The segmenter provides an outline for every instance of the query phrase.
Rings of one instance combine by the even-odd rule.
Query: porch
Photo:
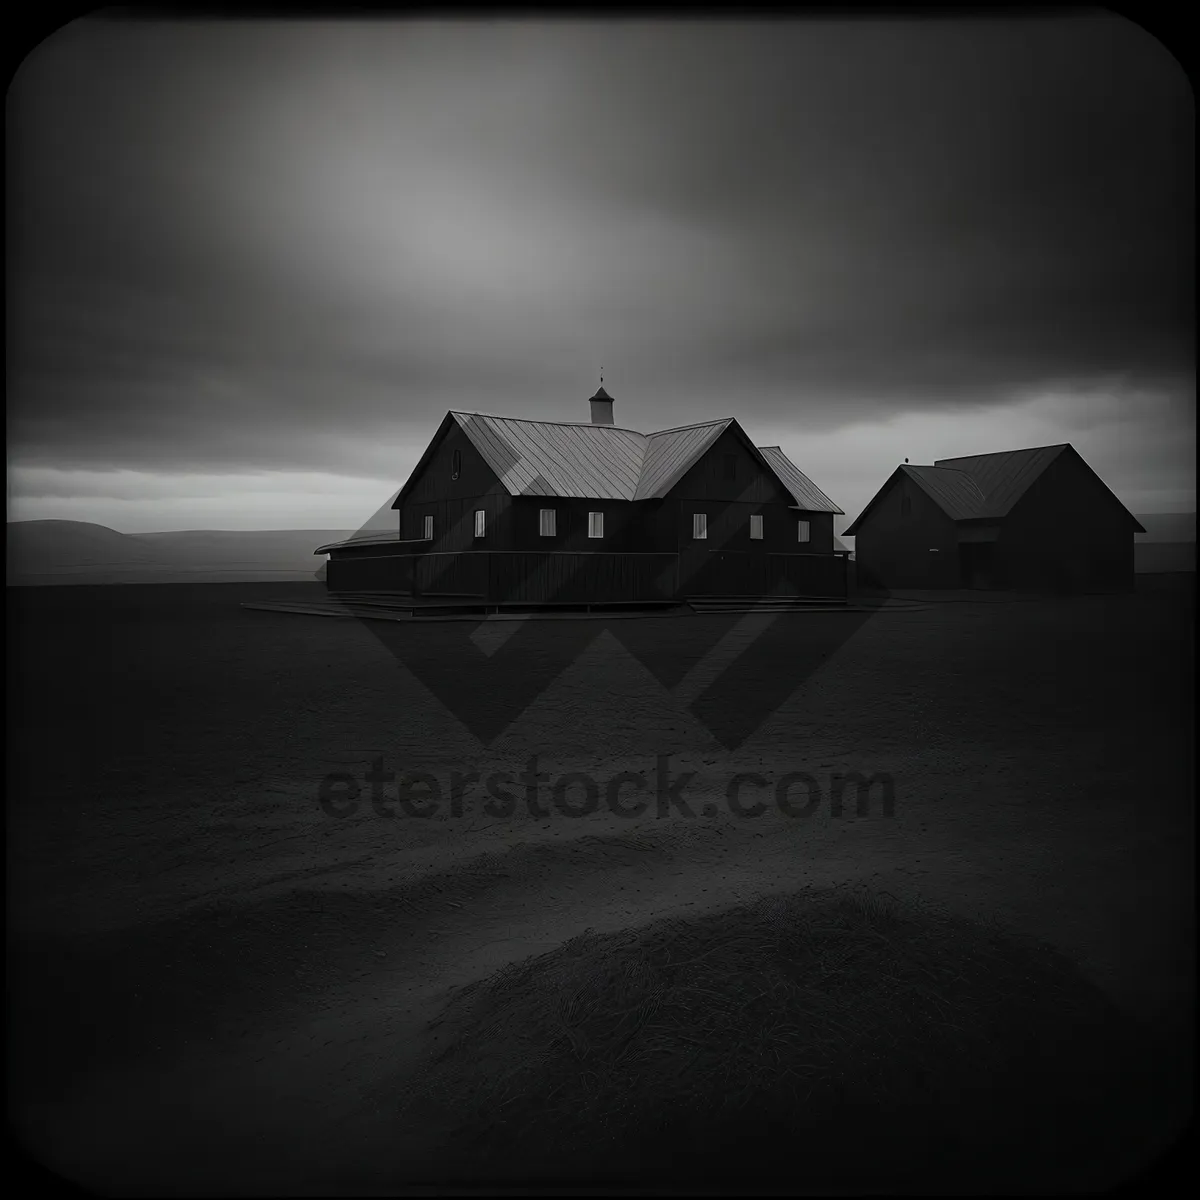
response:
[[[364,553],[351,546],[331,549],[326,582],[331,593],[381,592],[415,599],[480,601],[488,605],[598,605],[679,603],[694,597],[727,598],[791,597],[845,604],[848,595],[846,559],[843,555],[692,550],[684,552],[459,551],[387,552],[377,544]]]

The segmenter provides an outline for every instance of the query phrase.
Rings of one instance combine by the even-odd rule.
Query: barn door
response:
[[[972,589],[985,590],[992,588],[994,575],[993,566],[994,543],[966,543],[959,546],[960,571],[961,586]]]

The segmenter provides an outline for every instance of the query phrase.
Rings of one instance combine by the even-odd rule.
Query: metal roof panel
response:
[[[455,418],[510,494],[602,499],[632,499],[639,475],[645,440],[644,435],[615,426],[535,421],[454,411]]]
[[[828,512],[844,516],[843,511],[812,482],[788,457],[779,446],[757,447],[768,464],[796,501],[798,507],[807,511]]]
[[[912,478],[953,520],[960,520],[987,517],[991,515],[987,497],[971,475],[961,471],[940,466],[903,464],[899,469]]]
[[[730,424],[729,418],[657,432],[647,436],[645,453],[639,480],[633,498],[638,500],[663,497],[672,488]]]
[[[511,495],[596,499],[639,500],[663,497],[734,421],[730,417],[645,434],[621,427],[580,422],[550,422],[451,410],[451,415]],[[758,451],[801,507],[814,511],[842,512],[775,446],[772,454]]]
[[[1066,448],[1066,444],[937,460],[934,466],[967,473],[987,497],[987,517],[1001,517],[1006,515],[1051,462]]]

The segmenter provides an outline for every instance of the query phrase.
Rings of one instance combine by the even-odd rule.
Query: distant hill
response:
[[[347,537],[351,531],[327,530],[226,531],[216,530],[188,530],[140,534],[137,538],[152,548],[162,563],[185,567],[206,566],[232,569],[289,570],[306,569],[311,575],[324,559],[313,557],[313,552],[318,546]]]
[[[7,525],[7,573],[33,574],[75,572],[97,568],[146,566],[157,561],[154,549],[139,539],[98,524],[60,520],[13,522]]]
[[[324,561],[312,555],[317,546],[353,537],[359,530],[272,530],[262,531],[188,530],[129,535],[95,523],[55,520],[7,523],[7,583],[19,585],[125,583],[302,581],[323,577]],[[1163,513],[1138,516],[1147,533],[1135,535],[1135,565],[1139,574],[1195,570],[1195,513]],[[383,520],[390,509],[386,504],[377,515]],[[854,539],[848,538],[841,544],[853,549]]]
[[[194,530],[128,535],[94,523],[49,520],[7,523],[7,583],[16,585],[265,581],[313,580],[324,561],[312,555],[317,546],[347,537],[352,530],[297,530],[251,531]]]

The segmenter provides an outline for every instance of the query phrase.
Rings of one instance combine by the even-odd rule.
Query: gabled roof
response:
[[[638,483],[644,451],[645,435],[611,425],[538,421],[453,411],[452,416],[511,495],[612,499],[632,499]]]
[[[979,520],[998,520],[1006,516],[1051,463],[1063,452],[1074,454],[1087,469],[1092,470],[1068,443],[1049,446],[938,460],[933,466],[904,464],[897,468],[856,519],[843,532],[853,536],[868,513],[901,472],[913,479],[950,518],[956,521]],[[1129,514],[1136,531],[1142,528],[1133,515]],[[1101,486],[1107,488],[1095,473],[1091,472]]]
[[[989,518],[1005,516],[1045,469],[1061,452],[1070,448],[1067,443],[1049,446],[937,460],[934,467],[946,468],[967,473],[987,497]]]
[[[1141,524],[1070,444],[1063,444],[940,460],[935,465],[968,473],[987,496],[989,518],[997,519],[1007,515],[1052,462],[1065,453],[1072,455],[1125,512],[1133,523],[1135,532],[1144,532]]]
[[[938,465],[932,466],[904,464],[898,469],[910,477],[954,520],[983,518],[990,515],[988,499],[972,476],[963,471],[948,468]]]
[[[912,479],[953,521],[975,519],[987,516],[987,501],[981,490],[971,477],[964,472],[935,466],[902,464],[896,468],[854,521],[843,530],[843,535],[854,536],[868,514],[886,493],[898,477],[905,476]]]
[[[825,512],[844,515],[843,511],[812,483],[786,455],[779,446],[757,447],[772,470],[792,495],[798,507],[806,511]]]
[[[734,418],[723,418],[646,434],[616,426],[579,422],[541,421],[451,410],[405,485],[390,505],[397,509],[446,430],[457,424],[511,495],[589,499],[644,500],[664,497],[727,429],[733,428],[766,469],[774,473],[802,507],[815,511],[841,512],[775,446],[771,455],[753,446]]]
[[[641,500],[665,496],[670,490],[732,423],[730,418],[679,427],[651,434],[646,437],[640,477],[632,499]]]

